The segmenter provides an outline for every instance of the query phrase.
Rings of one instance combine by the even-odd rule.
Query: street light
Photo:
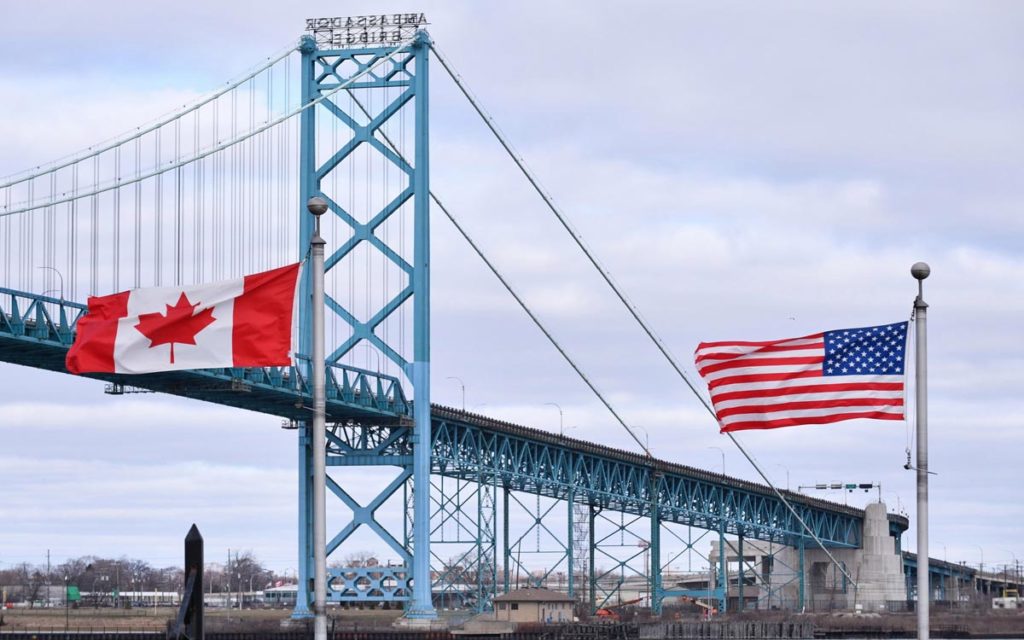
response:
[[[787,467],[783,465],[777,463],[774,465],[781,468],[786,471],[786,490],[789,491],[790,489],[790,473]],[[723,457],[723,475],[724,473],[724,455]]]
[[[543,403],[548,406],[552,406],[556,407],[559,413],[560,420],[559,425],[560,425],[559,430],[560,435],[564,435],[564,416],[563,411],[559,404],[552,402]]]
[[[725,456],[724,452],[720,447],[714,446],[710,446],[709,449],[715,449],[719,451],[721,455],[722,461],[722,474],[724,477],[725,473]]]
[[[60,271],[54,267],[44,266],[40,266],[36,269],[45,270],[49,270],[55,272],[59,278],[60,282],[60,298],[63,302],[64,298],[64,282],[63,277]]]
[[[379,374],[382,371],[381,358],[380,352],[377,350],[370,344],[366,342],[360,342],[357,346],[365,348],[367,354],[372,354],[374,355],[377,368],[376,370]],[[366,366],[369,366],[368,362]]]
[[[68,638],[69,632],[69,595],[68,591],[69,583],[69,576],[65,573],[64,579],[64,583],[65,587],[64,591],[65,599],[65,610],[66,614],[65,627],[65,637]]]
[[[462,410],[465,411],[465,385],[462,379],[456,376],[449,376],[445,379],[452,380],[456,380],[460,385],[461,390],[462,406]]]
[[[643,432],[645,437],[644,440],[644,445],[645,453],[649,454],[649,434],[645,427],[638,425],[633,425],[633,429],[639,429]]]

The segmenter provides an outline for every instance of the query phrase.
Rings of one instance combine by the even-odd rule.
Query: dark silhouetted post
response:
[[[203,596],[203,568],[204,562],[203,539],[197,527],[194,523],[185,538],[184,565],[185,583],[183,595],[178,614],[174,624],[168,634],[169,640],[204,640],[203,624],[203,611],[204,607]]]

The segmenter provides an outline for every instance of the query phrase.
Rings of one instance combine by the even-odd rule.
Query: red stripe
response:
[[[815,338],[823,338],[824,333],[818,333],[800,337],[766,341],[732,341],[702,342],[698,344],[697,351],[711,347],[715,347],[724,346],[728,347],[739,346],[762,346],[780,344],[800,340],[805,340]]]
[[[774,352],[795,351],[811,349],[824,349],[824,342],[817,342],[799,345],[772,345],[746,352],[735,353],[723,352],[718,352],[703,354],[695,360],[699,363],[704,360],[727,360],[736,358],[749,356],[755,354]]]
[[[865,383],[850,383],[829,385],[825,384],[737,391],[724,392],[711,395],[714,402],[751,398],[777,397],[796,394],[826,392],[869,391],[903,391],[903,382],[893,383],[876,382],[878,383],[863,382]]]
[[[245,276],[242,294],[234,302],[233,351],[234,367],[290,365],[291,334],[296,283],[300,264],[295,264],[261,273]]]
[[[66,356],[66,367],[70,373],[114,373],[114,346],[116,341],[118,320],[127,316],[127,306],[130,293],[126,291],[101,297],[89,297],[88,302],[88,313],[77,321],[75,340]]]
[[[788,418],[775,420],[737,422],[721,428],[720,432],[726,432],[744,430],[762,430],[809,424],[827,424],[857,418],[889,420],[902,420],[904,415],[882,412],[862,412],[856,413],[832,414],[823,416]]]
[[[888,406],[903,406],[903,398],[887,398],[883,399],[861,398],[846,398],[844,399],[836,399],[812,401],[795,401],[772,404],[750,405],[724,408],[715,412],[720,419],[733,415],[735,415],[793,410],[819,409],[841,407]]]
[[[775,366],[817,364],[824,362],[824,355],[820,356],[814,356],[783,358],[759,358],[739,361],[733,360],[706,366],[697,370],[703,378],[708,374],[724,370],[736,368],[749,368]]]
[[[778,381],[805,378],[822,378],[823,376],[821,369],[808,371],[788,372],[765,374],[756,374],[736,376],[722,378],[708,382],[709,390],[723,385],[741,383]]]

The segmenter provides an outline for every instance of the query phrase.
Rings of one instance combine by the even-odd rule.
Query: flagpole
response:
[[[325,367],[324,306],[324,248],[326,243],[320,235],[320,218],[328,209],[327,201],[319,197],[312,197],[307,202],[307,209],[314,216],[315,222],[311,240],[312,322],[312,333],[311,376],[313,396],[313,425],[311,439],[313,458],[313,504],[314,613],[315,617],[314,640],[326,640],[326,500]]]
[[[917,482],[917,614],[918,640],[929,640],[929,613],[930,595],[928,529],[928,468],[927,413],[927,350],[926,327],[927,304],[923,298],[923,280],[930,275],[930,268],[925,262],[917,262],[911,268],[911,274],[918,282],[918,294],[914,302],[916,339],[915,376],[916,374],[917,450],[916,478]]]

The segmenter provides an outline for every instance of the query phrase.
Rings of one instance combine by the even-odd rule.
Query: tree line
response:
[[[55,565],[22,563],[0,568],[0,597],[3,603],[27,603],[30,607],[54,601],[63,602],[65,586],[73,586],[96,602],[108,597],[111,603],[119,594],[147,591],[180,592],[184,584],[184,574],[181,566],[157,568],[143,560],[124,557],[116,559],[89,555],[71,559]],[[279,575],[267,568],[249,551],[232,554],[226,564],[209,563],[204,568],[204,580],[207,590],[213,592],[230,592],[262,590],[270,586],[294,582],[294,576]]]

